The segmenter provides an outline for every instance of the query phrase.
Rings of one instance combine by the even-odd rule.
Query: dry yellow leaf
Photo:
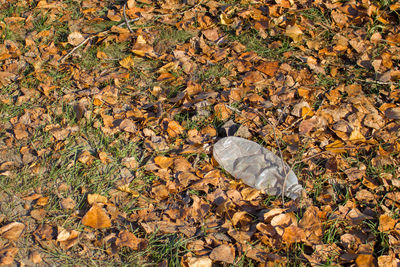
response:
[[[303,33],[303,32],[297,24],[296,24],[292,26],[288,25],[286,29],[285,33],[288,37],[292,38],[295,43],[299,42],[301,40]]]
[[[96,204],[94,204],[85,215],[82,219],[82,224],[96,229],[107,228],[111,226],[111,221],[104,209]]]
[[[36,204],[40,206],[44,206],[47,205],[49,198],[50,197],[41,197],[37,200]]]
[[[347,152],[345,151],[347,150],[343,149],[344,145],[344,143],[339,140],[335,140],[334,142],[325,146],[325,148],[327,151],[331,151],[335,153],[342,153]]]
[[[174,162],[173,158],[161,156],[158,156],[154,158],[154,161],[160,168],[165,169],[169,168],[173,163]]]
[[[169,122],[168,125],[167,131],[169,135],[171,138],[175,138],[176,137],[184,132],[184,128],[176,121],[173,120]]]
[[[98,194],[88,194],[87,200],[90,205],[93,205],[95,203],[107,203],[107,198]]]
[[[129,70],[133,68],[134,66],[134,61],[131,55],[130,55],[126,57],[120,61],[119,62],[120,65],[125,68]]]

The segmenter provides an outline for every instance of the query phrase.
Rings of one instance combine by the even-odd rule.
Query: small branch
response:
[[[62,63],[70,56],[80,47],[82,46],[90,40],[96,37],[97,35],[102,34],[106,34],[111,31],[110,30],[107,30],[100,32],[93,35],[89,36],[79,44],[75,47],[68,53],[59,59],[58,62]],[[129,23],[139,20],[139,18],[134,18],[136,19],[129,20],[129,21],[127,20],[124,22],[117,25],[117,27],[120,27],[126,24],[129,28]]]
[[[76,46],[68,53],[59,59],[58,62],[59,62],[63,63],[65,59],[66,59],[72,54],[80,47],[82,46],[90,40],[94,38],[96,36],[90,36],[88,37],[79,44]]]
[[[127,26],[128,30],[132,33],[133,31],[130,26],[126,15],[126,4],[127,6],[126,2],[123,7],[123,14],[125,22],[125,23]]]

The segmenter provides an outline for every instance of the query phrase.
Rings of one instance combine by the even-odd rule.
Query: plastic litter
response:
[[[214,146],[213,151],[213,155],[216,161],[228,172],[237,179],[241,179],[245,184],[254,188],[261,190],[270,195],[277,195],[281,194],[284,187],[284,195],[292,199],[296,199],[301,195],[302,187],[298,182],[297,176],[283,160],[272,152],[266,149],[257,143],[243,138],[231,136],[219,140]]]

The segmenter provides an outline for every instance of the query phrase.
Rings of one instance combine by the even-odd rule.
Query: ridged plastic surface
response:
[[[231,136],[219,140],[213,147],[213,155],[216,161],[228,172],[237,179],[240,179],[247,185],[260,190],[264,190],[268,195],[277,195],[281,194],[284,182],[286,176],[285,190],[284,195],[294,200],[299,197],[303,188],[298,182],[297,177],[287,164],[283,162],[280,158],[270,151],[261,146],[257,143],[243,138]]]

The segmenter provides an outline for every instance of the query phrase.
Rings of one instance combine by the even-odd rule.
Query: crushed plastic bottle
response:
[[[257,143],[243,138],[231,136],[220,139],[214,146],[213,151],[213,155],[216,161],[228,172],[237,179],[241,179],[245,184],[254,188],[261,190],[270,195],[280,195],[284,186],[284,195],[292,199],[296,199],[300,196],[303,189],[299,183],[296,175],[283,160],[272,152],[266,149]]]

